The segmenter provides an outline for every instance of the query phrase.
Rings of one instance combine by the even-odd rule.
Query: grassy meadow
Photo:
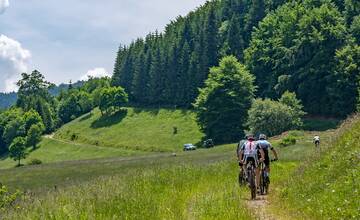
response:
[[[22,164],[28,164],[31,160],[35,159],[39,159],[44,163],[49,163],[65,161],[70,161],[91,159],[106,158],[125,156],[143,155],[146,152],[143,152],[118,148],[114,148],[104,147],[86,144],[82,144],[74,143],[67,141],[59,140],[45,137],[41,142],[38,147],[35,151],[30,152],[29,156],[24,160],[22,160]],[[0,169],[4,169],[13,167],[18,163],[13,160],[5,155],[0,160]]]
[[[195,113],[186,110],[146,109],[127,108],[126,111],[122,111],[110,117],[102,117],[100,112],[97,108],[89,114],[83,116],[67,124],[55,133],[55,138],[71,141],[78,143],[88,144],[106,147],[119,148],[129,150],[151,152],[163,152],[182,151],[183,144],[190,143],[195,144],[202,140],[203,135],[198,126],[195,120]],[[174,127],[177,127],[177,133],[174,135]]]
[[[17,208],[9,210],[5,215],[5,219],[255,219],[246,207],[246,202],[249,198],[249,193],[246,187],[240,188],[237,183],[238,168],[234,154],[235,144],[216,147],[208,150],[202,149],[195,152],[180,152],[175,158],[168,153],[121,158],[103,159],[56,163],[3,170],[0,174],[0,180],[4,180],[6,185],[22,189],[27,189],[28,193],[22,199]],[[277,147],[282,161],[273,164],[273,190],[277,192],[279,184],[287,180],[289,174],[295,171],[304,157],[314,154],[314,148],[311,142],[313,133],[307,132],[292,132],[291,135],[297,135],[298,144],[287,147]],[[333,132],[321,132],[322,137],[328,144]],[[273,141],[276,146],[281,137],[277,137]]]
[[[275,193],[271,195],[272,205],[271,210],[275,210],[280,215],[285,215],[293,219],[360,219],[360,146],[359,142],[360,138],[360,119],[358,115],[357,117],[346,122],[338,131],[334,132],[328,137],[329,142],[322,145],[323,151],[321,155],[315,154],[305,157],[294,172],[288,169],[284,169],[282,173],[275,172],[276,175],[282,175],[274,178],[276,187]]]
[[[192,152],[181,152],[181,144],[171,145],[171,143],[185,143],[191,132],[184,132],[186,126],[194,131],[198,128],[190,123],[192,114],[179,111],[162,110],[156,113],[147,111],[139,112],[130,108],[120,123],[95,128],[90,125],[102,118],[97,111],[69,123],[59,130],[54,137],[45,137],[37,150],[33,152],[26,162],[34,158],[41,159],[44,163],[40,165],[11,168],[16,163],[5,157],[1,161],[0,183],[8,186],[12,192],[19,188],[24,193],[17,203],[2,214],[2,219],[254,219],[259,218],[248,208],[249,194],[247,187],[239,187],[237,182],[238,168],[235,156],[236,144],[221,145],[211,149],[202,149]],[[360,207],[359,202],[359,153],[360,119],[354,119],[344,124],[339,130],[315,131],[289,131],[270,140],[279,152],[280,161],[272,164],[269,204],[266,211],[281,219],[358,219]],[[130,133],[121,125],[127,121],[127,126],[135,126],[138,117],[148,121],[144,124],[150,129],[159,129],[162,125],[167,128],[152,136],[146,132],[141,136],[150,143],[142,149],[122,146],[139,143],[143,140],[129,138]],[[286,147],[280,147],[279,142],[288,135],[297,138],[297,144]],[[312,139],[315,134],[321,135],[323,154],[315,151]],[[115,129],[120,133],[116,138],[121,145],[112,144],[108,128]],[[166,148],[152,148],[151,145],[157,141],[164,141]],[[179,137],[172,134],[173,123],[177,124]],[[178,119],[172,119],[166,122],[166,116],[178,114]],[[96,136],[102,141],[94,144],[91,138]],[[202,136],[200,132],[193,141],[200,140]],[[71,140],[72,133],[76,131],[76,140]],[[77,123],[85,123],[82,130]],[[178,150],[176,156],[171,154]]]

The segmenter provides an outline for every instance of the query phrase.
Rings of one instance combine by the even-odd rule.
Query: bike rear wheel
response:
[[[251,199],[254,200],[256,199],[256,190],[255,177],[255,173],[253,168],[252,167],[249,171],[248,177],[250,190],[251,192]]]

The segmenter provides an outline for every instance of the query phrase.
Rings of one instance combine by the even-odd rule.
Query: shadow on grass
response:
[[[159,108],[155,109],[154,107],[154,109],[150,108],[134,108],[134,112],[135,114],[139,114],[143,112],[148,113],[151,115],[155,116],[158,115],[158,114],[160,110]]]
[[[335,129],[340,125],[341,121],[341,119],[333,119],[315,118],[306,118],[302,121],[304,121],[304,124],[303,129],[309,131],[325,131],[331,129]]]
[[[9,157],[9,153],[2,153],[0,156],[0,161],[5,160]]]
[[[116,124],[120,123],[126,116],[128,112],[127,109],[122,109],[117,112],[113,114],[109,115],[104,115],[100,117],[100,118],[96,120],[91,124],[91,128],[98,128],[109,127]]]

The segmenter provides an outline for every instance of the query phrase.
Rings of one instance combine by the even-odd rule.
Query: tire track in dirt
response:
[[[262,196],[264,195],[258,195],[256,199],[254,200],[250,200],[250,199],[246,201],[246,204],[248,208],[254,215],[257,220],[277,220],[281,218],[277,218],[271,214],[272,213],[268,210],[269,202],[266,195]]]

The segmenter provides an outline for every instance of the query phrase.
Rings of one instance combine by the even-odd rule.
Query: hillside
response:
[[[291,216],[296,219],[360,219],[360,213],[360,145],[359,141],[360,137],[360,118],[359,115],[344,123],[340,129],[331,137],[331,141],[329,146],[323,145],[323,152],[321,156],[316,155],[309,158],[303,157],[304,161],[295,173],[287,171],[284,175],[283,180],[278,183],[279,185],[276,194],[272,195],[273,207],[277,212],[288,215],[293,212]]]
[[[118,113],[110,117],[102,117],[100,112],[97,108],[91,112],[65,125],[55,133],[55,138],[86,144],[144,152],[165,152],[182,151],[183,144],[190,143],[196,144],[204,137],[195,121],[195,114],[191,111],[184,110],[148,109],[127,108],[126,110]],[[177,127],[177,133],[174,135],[174,127]]]

